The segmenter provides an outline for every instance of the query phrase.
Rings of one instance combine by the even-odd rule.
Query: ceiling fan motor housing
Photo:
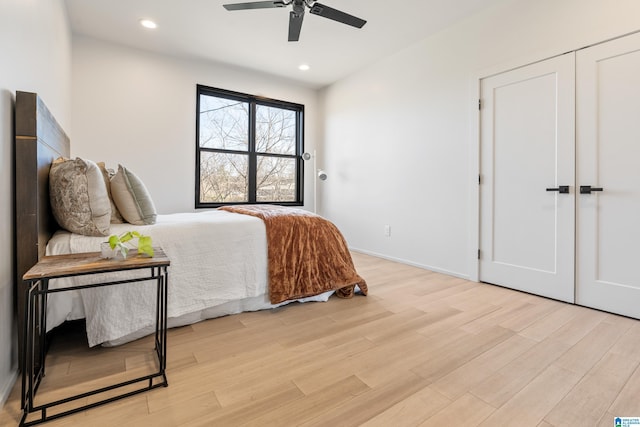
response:
[[[293,13],[298,17],[304,14],[305,10],[305,4],[303,0],[294,0],[293,5]]]

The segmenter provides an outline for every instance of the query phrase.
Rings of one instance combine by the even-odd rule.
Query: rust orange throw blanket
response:
[[[365,280],[357,274],[349,251],[343,236],[334,224],[319,216],[304,210],[272,205],[238,205],[222,207],[218,209],[242,214],[251,215],[262,219],[265,224],[268,247],[269,284],[270,302],[275,304],[286,300],[301,298],[336,289],[336,295],[345,298],[353,297],[356,283],[363,294],[367,295],[367,286]]]

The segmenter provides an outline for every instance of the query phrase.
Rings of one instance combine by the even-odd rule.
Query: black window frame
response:
[[[196,127],[195,142],[196,146],[195,167],[195,208],[215,208],[227,205],[265,204],[273,204],[287,206],[304,206],[304,163],[302,155],[304,151],[304,105],[295,103],[206,86],[198,84],[196,96]],[[200,147],[200,101],[201,95],[206,95],[249,103],[248,138],[248,151],[243,151],[214,148]],[[248,196],[249,200],[245,202],[201,202],[200,191],[201,178],[200,174],[201,152],[217,152],[248,155],[249,181]],[[296,115],[296,150],[295,154],[264,153],[256,151],[255,131],[256,125],[256,105],[279,108],[294,111]],[[290,158],[295,160],[296,170],[296,200],[287,202],[278,201],[264,202],[257,202],[257,156],[264,156]]]

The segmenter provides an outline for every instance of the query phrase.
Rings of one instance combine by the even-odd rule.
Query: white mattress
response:
[[[168,327],[175,327],[229,314],[272,308],[288,303],[271,305],[268,296],[267,255],[266,235],[263,222],[255,217],[215,210],[202,212],[159,215],[156,224],[148,226],[136,226],[129,224],[111,224],[111,234],[117,234],[133,229],[152,237],[154,246],[161,246],[170,259],[168,303]],[[48,331],[66,320],[86,318],[89,345],[118,345],[147,335],[155,329],[155,283],[151,281],[50,294],[48,303],[47,326]],[[105,237],[87,237],[59,230],[47,245],[47,255],[87,252],[97,252]],[[49,283],[51,288],[109,280],[114,280],[113,274],[107,279],[105,274],[53,280]],[[117,273],[119,280],[148,274],[148,270]],[[298,301],[326,301],[333,292],[329,292]]]

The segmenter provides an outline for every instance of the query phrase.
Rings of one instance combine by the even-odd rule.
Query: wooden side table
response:
[[[131,251],[127,259],[102,259],[99,252],[49,256],[45,256],[34,266],[24,274],[23,279],[27,283],[24,327],[25,345],[21,356],[23,362],[21,406],[24,412],[19,426],[30,426],[84,410],[162,386],[168,386],[166,374],[167,332],[167,300],[169,259],[161,248],[154,248],[154,257],[150,258]],[[154,373],[37,406],[34,401],[39,386],[45,374],[47,295],[52,293],[106,286],[124,285],[131,286],[143,281],[157,281],[155,352],[158,358],[158,370]],[[66,277],[73,277],[141,269],[150,269],[149,275],[127,280],[119,280],[60,288],[49,289],[49,280]],[[76,408],[51,415],[46,414],[48,409],[80,399],[141,382],[143,387]],[[40,417],[34,420],[27,421],[27,415],[40,411]]]

